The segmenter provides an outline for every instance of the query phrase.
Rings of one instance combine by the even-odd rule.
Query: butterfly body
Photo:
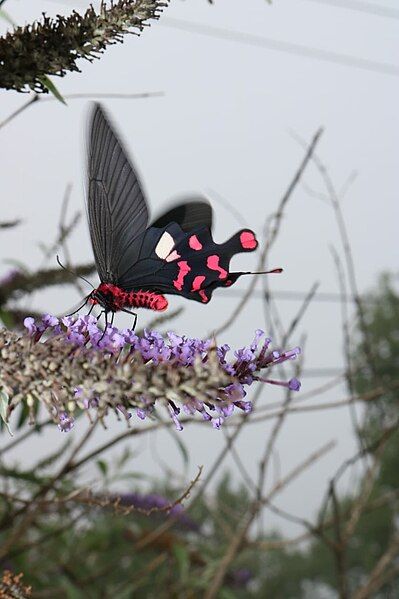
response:
[[[157,311],[163,311],[167,309],[168,305],[167,299],[162,295],[154,292],[141,290],[129,292],[115,285],[108,283],[101,283],[98,288],[93,291],[90,295],[90,304],[100,304],[106,311],[113,312],[124,310],[128,308],[145,308]]]

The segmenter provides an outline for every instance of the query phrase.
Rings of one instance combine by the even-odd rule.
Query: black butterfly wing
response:
[[[87,210],[91,240],[97,268],[101,281],[117,284],[124,272],[139,259],[141,242],[149,220],[147,205],[137,173],[129,160],[104,111],[100,104],[96,103],[92,112],[89,125],[88,184]]]
[[[212,230],[213,218],[212,208],[209,202],[203,198],[193,198],[183,203],[177,203],[171,207],[168,211],[159,216],[151,225],[152,227],[165,228],[173,222],[179,224],[182,230],[186,232],[190,232],[200,226],[204,226]]]
[[[231,258],[236,254],[255,250],[258,245],[253,232],[246,229],[240,231],[223,244],[216,244],[213,240],[209,228],[201,226],[187,233],[175,222],[162,229],[151,226],[143,235],[139,259],[124,275],[119,283],[125,290],[146,290],[158,292],[164,294],[173,294],[204,303],[208,303],[214,290],[218,287],[224,287],[232,285],[244,272],[229,272]]]

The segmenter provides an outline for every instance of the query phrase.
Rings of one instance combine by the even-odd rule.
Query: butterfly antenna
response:
[[[88,295],[85,299],[84,303],[77,308],[76,310],[69,314],[65,315],[65,317],[69,317],[75,314],[80,310],[86,305],[89,298],[89,296]]]
[[[94,289],[94,286],[84,277],[69,269],[62,264],[60,260],[58,254],[56,257],[58,263],[63,269],[76,277],[80,278],[81,279],[87,283]]]

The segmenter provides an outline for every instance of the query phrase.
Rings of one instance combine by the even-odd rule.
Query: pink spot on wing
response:
[[[192,249],[197,251],[202,249],[202,247],[203,247],[201,243],[198,239],[196,235],[192,235],[189,239],[189,247]]]
[[[208,303],[209,299],[206,294],[204,290],[199,290],[199,294],[201,298],[203,303]]]
[[[219,279],[224,279],[227,277],[228,273],[226,270],[219,266],[219,261],[220,257],[217,255],[212,255],[207,258],[207,267],[212,270],[219,272]]]
[[[186,261],[181,261],[177,263],[179,270],[177,278],[173,282],[173,284],[177,290],[181,291],[182,289],[185,276],[190,272],[191,268]]]
[[[176,250],[173,250],[166,258],[165,260],[168,262],[171,262],[176,260],[181,257],[177,252]]]
[[[227,287],[232,285],[233,281],[228,279],[228,280],[225,281],[224,285]]]
[[[253,232],[251,231],[243,231],[240,235],[240,241],[243,248],[246,249],[251,250],[256,248],[258,244],[258,243]]]
[[[199,275],[194,278],[191,291],[199,291],[201,287],[201,286],[204,281],[206,277],[201,275]]]

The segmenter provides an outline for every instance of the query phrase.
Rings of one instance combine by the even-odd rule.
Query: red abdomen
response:
[[[142,290],[128,292],[115,285],[107,283],[101,283],[97,290],[99,295],[105,298],[108,308],[113,311],[117,311],[126,308],[145,308],[157,311],[163,311],[167,309],[168,305],[168,301],[163,295],[147,291],[140,291]]]

